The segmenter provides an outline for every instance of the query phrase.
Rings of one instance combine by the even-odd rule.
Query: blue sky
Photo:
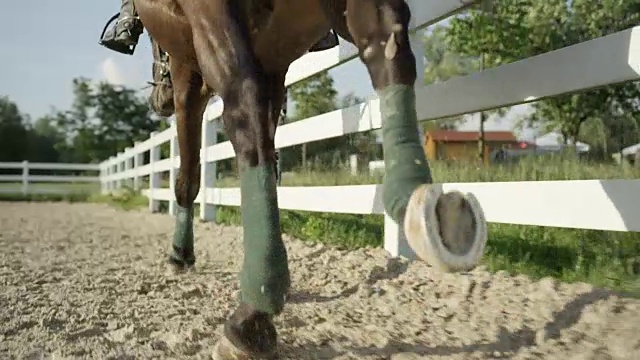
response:
[[[141,36],[141,40],[133,56],[123,55],[98,45],[99,36],[107,19],[119,10],[120,4],[119,0],[101,1],[75,0],[16,0],[5,2],[0,19],[0,95],[7,95],[18,104],[21,111],[30,115],[33,120],[46,114],[53,108],[67,109],[72,101],[71,84],[73,78],[81,76],[96,80],[103,80],[140,89],[146,86],[146,81],[151,80],[151,51],[146,33]],[[359,59],[330,70],[340,97],[352,92],[361,97],[368,97],[374,93],[367,72]],[[490,121],[487,130],[510,129],[512,121]],[[471,119],[469,123],[463,126],[463,130],[477,130],[477,120]]]
[[[18,104],[21,110],[35,119],[49,112],[52,106],[62,110],[68,107],[72,99],[71,82],[74,77],[83,76],[97,80],[104,80],[141,89],[151,77],[151,51],[146,33],[141,36],[141,40],[133,56],[123,55],[98,45],[99,36],[107,19],[119,10],[120,2],[116,0],[104,1],[72,0],[16,0],[5,2],[0,17],[0,95],[7,95]],[[331,71],[340,95],[353,91],[359,96],[366,97],[373,92],[366,70],[359,62],[355,61]]]

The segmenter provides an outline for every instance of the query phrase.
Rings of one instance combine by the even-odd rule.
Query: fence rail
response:
[[[418,118],[421,122],[535,101],[549,97],[629,81],[640,80],[640,26],[497,67],[428,86],[416,85]],[[581,180],[577,181],[540,181],[485,183],[458,183],[441,185],[445,191],[456,190],[474,193],[483,207],[489,222],[619,231],[640,231],[640,180]],[[126,183],[140,190],[143,177],[148,177],[149,188],[142,191],[149,199],[149,209],[156,212],[160,201],[168,201],[170,213],[175,214],[174,182],[180,162],[175,127],[173,123],[168,130],[158,133],[99,164],[102,192],[108,192]],[[382,125],[378,98],[363,103],[278,127],[275,140],[278,149],[355,133],[379,129]],[[384,214],[380,184],[350,186],[278,187],[279,205],[283,209],[339,213]],[[222,106],[208,110],[203,123],[201,157],[201,188],[196,202],[201,205],[200,218],[209,221],[215,221],[215,206],[240,206],[240,190],[236,188],[215,188],[216,162],[236,157],[229,141],[216,144],[214,140]],[[416,84],[421,84],[424,67],[420,37],[415,31],[449,16],[471,5],[476,1],[445,0],[435,1],[410,0],[409,4],[413,13],[411,42],[416,56],[419,78]],[[325,71],[355,58],[357,52],[351,44],[343,43],[334,49],[306,55],[292,64],[286,78],[287,87],[321,71]],[[393,255],[412,256],[397,225],[385,215],[385,248]],[[169,172],[169,188],[160,188],[160,174]],[[161,158],[160,146],[169,143],[170,153],[168,158]],[[149,161],[145,162],[147,152]]]
[[[93,183],[98,184],[101,180],[98,174],[94,176],[86,175],[37,175],[29,173],[32,170],[65,171],[100,172],[100,164],[55,163],[47,163],[23,161],[24,162],[0,162],[0,170],[20,170],[20,175],[0,175],[0,183],[16,183],[20,185],[20,191],[22,194],[37,193],[64,193],[74,191],[73,187],[65,189],[63,188],[43,187],[34,188],[31,185],[35,183]],[[9,187],[0,187],[0,193],[15,193],[17,189]]]

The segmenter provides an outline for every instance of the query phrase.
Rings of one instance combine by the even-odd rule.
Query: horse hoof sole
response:
[[[483,255],[487,239],[487,225],[483,211],[475,196],[469,193],[465,194],[457,191],[443,193],[441,186],[433,184],[423,184],[414,191],[407,206],[404,222],[404,230],[408,243],[417,256],[438,270],[448,272],[467,271],[477,266]]]

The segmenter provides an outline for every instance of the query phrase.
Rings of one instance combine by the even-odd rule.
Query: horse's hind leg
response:
[[[209,96],[208,92],[203,88],[203,81],[200,75],[194,72],[190,68],[173,61],[171,67],[172,79],[173,83],[177,125],[177,134],[180,153],[180,168],[175,184],[175,193],[177,205],[174,234],[172,244],[172,253],[169,258],[170,265],[173,271],[181,271],[191,269],[195,263],[194,246],[193,219],[194,201],[199,191],[200,183],[200,162],[201,128],[202,118]]]
[[[386,211],[404,230],[409,243],[419,256],[431,264],[444,270],[464,270],[474,267],[482,255],[486,239],[486,223],[480,207],[472,195],[455,192],[442,194],[439,186],[431,185],[432,178],[422,145],[418,135],[414,85],[416,78],[416,62],[410,46],[408,29],[410,10],[404,0],[347,0],[347,24],[362,61],[366,64],[374,87],[379,96],[383,123],[383,146],[385,166],[385,175],[383,200]]]

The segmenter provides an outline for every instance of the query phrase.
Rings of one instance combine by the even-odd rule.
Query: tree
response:
[[[453,51],[448,47],[447,40],[447,28],[441,25],[437,25],[429,32],[425,32],[424,39],[424,51],[426,63],[424,71],[424,83],[427,85],[446,81],[454,77],[467,75],[476,71],[479,69],[479,60],[475,57],[460,54]],[[445,129],[449,130],[454,129],[464,119],[462,115],[430,121],[423,125],[424,132],[434,129]]]
[[[336,102],[337,92],[334,88],[334,82],[332,77],[326,72],[321,72],[309,78],[294,85],[289,88],[289,96],[295,103],[295,117],[291,120],[295,121],[331,111],[336,109]]]
[[[356,155],[358,160],[358,165],[364,165],[369,163],[377,154],[381,153],[382,149],[376,142],[377,135],[381,131],[377,130],[347,134],[344,138],[348,142],[345,145],[345,156]],[[340,99],[340,108],[346,108],[365,102],[365,99],[359,97],[352,93],[349,93]]]
[[[28,130],[26,126],[26,120],[24,115],[20,113],[17,105],[6,96],[0,97],[0,161],[13,162],[26,160],[29,152]]]
[[[73,79],[73,90],[74,98],[71,108],[65,111],[54,110],[49,114],[40,118],[31,126],[26,115],[21,114],[16,104],[5,97],[0,97],[0,161],[12,161],[75,162],[84,163],[101,161],[132,145],[136,141],[144,140],[161,125],[160,119],[154,116],[145,99],[140,98],[134,90],[106,83],[92,84],[90,80],[85,78]]]
[[[52,119],[48,116],[45,116],[38,119],[30,130],[29,134],[30,154],[28,158],[32,161],[45,162],[58,162],[61,158],[61,153],[58,148],[58,144],[62,143],[64,137],[56,127],[54,127]]]
[[[17,105],[11,101],[8,97],[0,97],[0,161],[17,162],[23,161],[48,162],[55,162],[59,161],[59,154],[55,147],[57,139],[54,135],[54,130],[44,124],[44,120],[40,119],[32,127],[28,119],[28,116],[21,113]]]
[[[336,137],[308,143],[285,149],[280,152],[282,168],[289,169],[298,165],[297,159],[301,159],[302,168],[309,168],[308,159],[314,159],[314,166],[327,166],[332,168],[347,161],[349,156],[356,153],[364,160],[369,159],[372,153],[376,151],[374,132],[368,132]],[[350,93],[339,99],[338,94],[333,85],[333,80],[327,72],[321,72],[289,88],[289,98],[295,103],[295,110],[294,115],[288,118],[285,122],[293,122],[361,103],[366,101]]]
[[[295,115],[286,121],[297,121],[321,114],[336,110],[336,102],[337,92],[333,86],[333,80],[327,72],[321,72],[309,78],[294,85],[289,88],[289,98],[295,102]],[[339,152],[334,151],[340,148],[344,140],[337,138],[302,144],[300,150],[301,164],[304,169],[308,167],[307,161],[309,156],[317,158],[320,163],[326,163],[334,159]],[[296,152],[296,149],[289,149],[289,151],[282,153],[283,159],[283,169],[292,164],[289,155]]]
[[[58,144],[58,148],[64,155],[66,161],[81,162],[96,162],[101,161],[133,145],[135,141],[142,141],[149,137],[151,133],[161,126],[160,120],[153,114],[146,101],[138,96],[135,90],[102,82],[94,86],[87,78],[78,78],[73,80],[73,86],[74,100],[70,110],[56,112],[50,115],[48,119],[62,130],[66,137]]]
[[[355,133],[347,134],[344,138],[346,139],[347,153],[351,154],[356,153],[363,154],[371,151],[371,145],[375,139],[375,135],[370,131],[368,132]],[[359,97],[352,93],[348,93],[339,100],[340,104],[339,108],[344,109],[365,102],[365,99]]]
[[[112,153],[124,150],[127,146],[131,146],[137,141],[147,140],[151,133],[161,127],[161,120],[153,114],[146,100],[137,96],[135,90],[106,83],[102,83],[98,85],[94,102],[95,118],[99,119],[98,137],[107,149],[107,152]]]
[[[558,49],[628,28],[638,23],[640,19],[640,6],[636,0],[574,0],[570,2],[563,0],[534,1],[530,0],[495,0],[492,14],[474,8],[468,15],[453,19],[447,31],[447,41],[452,50],[471,57],[485,53],[487,67],[491,67]],[[529,121],[543,124],[547,128],[561,131],[567,142],[579,140],[583,124],[608,129],[598,133],[620,137],[612,132],[616,127],[611,120],[624,114],[628,124],[637,124],[637,120],[631,121],[628,114],[638,119],[640,90],[637,82],[608,86],[575,94],[562,95],[532,104],[534,111]]]

